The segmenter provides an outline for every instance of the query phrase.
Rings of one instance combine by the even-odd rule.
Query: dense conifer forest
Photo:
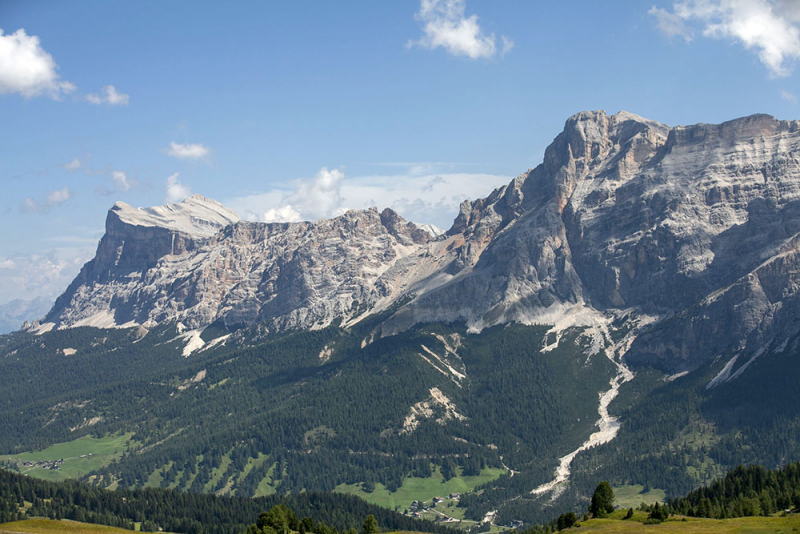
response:
[[[756,465],[738,467],[710,485],[696,490],[683,497],[670,500],[669,511],[674,514],[720,519],[750,516],[767,515],[800,508],[800,463],[792,463],[776,470],[768,470]]]
[[[260,498],[224,497],[153,488],[110,491],[76,481],[50,482],[23,476],[0,469],[0,523],[32,517],[47,517],[53,519],[67,519],[132,529],[135,523],[141,523],[141,529],[148,531],[163,531],[190,534],[240,534],[264,512],[278,505],[285,505],[300,517],[311,517],[315,526],[309,530],[315,534],[333,534],[360,527],[367,516],[372,515],[382,530],[406,530],[445,534],[455,532],[440,524],[413,519],[392,511],[368,503],[356,497],[342,494],[310,492],[296,495],[273,496]]]
[[[143,531],[166,531],[187,534],[287,534],[291,532],[306,534],[331,534],[399,530],[449,534],[458,532],[438,523],[413,519],[347,495],[314,492],[252,499],[188,493],[158,488],[108,491],[78,481],[48,482],[0,470],[0,523],[35,517],[72,520],[132,529],[136,526]],[[666,505],[642,506],[642,510],[649,513],[649,522],[657,523],[673,515],[719,519],[771,515],[781,512],[795,513],[800,507],[800,463],[793,463],[776,470],[767,470],[759,466],[739,466],[724,477],[683,497],[670,500]],[[541,534],[569,528],[587,511],[594,517],[604,517],[612,511],[613,491],[604,480],[597,487],[588,509],[572,510],[539,525],[530,525],[517,529],[520,534]],[[473,530],[480,533],[486,529],[477,527]],[[634,514],[630,508],[626,520]]]
[[[550,478],[560,456],[578,447],[596,427],[598,393],[606,389],[614,367],[603,355],[588,356],[591,340],[577,328],[563,333],[557,349],[541,352],[549,327],[513,325],[491,328],[476,336],[455,325],[429,325],[387,338],[370,337],[380,316],[348,329],[335,326],[320,330],[268,335],[258,325],[233,331],[214,325],[203,334],[207,341],[231,334],[228,342],[183,358],[176,325],[164,325],[151,331],[74,328],[34,336],[23,332],[0,337],[0,400],[0,455],[36,450],[90,435],[99,437],[129,433],[132,438],[119,460],[83,474],[83,480],[105,487],[138,488],[157,486],[195,493],[223,493],[241,497],[332,490],[344,484],[395,491],[410,477],[475,475],[485,468],[508,469],[507,474],[461,496],[466,519],[479,520],[495,509],[498,525],[521,519],[529,524],[550,521],[552,509],[530,495],[530,490]],[[800,407],[791,400],[800,395],[798,358],[789,350],[762,356],[740,379],[708,390],[706,386],[723,365],[719,362],[671,380],[653,368],[637,368],[635,381],[625,384],[609,409],[622,423],[615,440],[583,452],[574,459],[570,484],[554,506],[565,509],[585,507],[598,478],[617,485],[640,484],[664,490],[670,499],[711,482],[742,462],[774,467],[800,459]],[[429,401],[434,386],[452,402],[460,420],[437,404],[413,431],[404,431],[404,423],[414,405]],[[420,356],[428,349],[444,358],[455,339],[461,345],[447,363],[466,376],[461,380],[443,373]]]

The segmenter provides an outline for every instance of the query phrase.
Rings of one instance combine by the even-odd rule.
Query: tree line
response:
[[[738,467],[719,480],[706,487],[700,488],[683,497],[669,500],[669,509],[671,513],[691,516],[721,519],[750,516],[766,516],[778,512],[800,508],[800,463],[791,463],[777,470],[768,470],[756,465]]]
[[[0,469],[0,523],[35,517],[73,520],[131,529],[138,523],[144,531],[164,531],[185,534],[242,534],[259,514],[278,505],[285,505],[301,516],[314,518],[318,522],[308,531],[317,534],[337,534],[362,524],[366,516],[373,516],[380,529],[426,532],[434,534],[454,534],[451,529],[430,521],[417,520],[367,502],[355,496],[333,493],[310,492],[299,494],[256,498],[224,497],[208,494],[196,494],[158,488],[105,490],[79,481],[51,482],[24,476]],[[320,522],[324,527],[317,527]]]

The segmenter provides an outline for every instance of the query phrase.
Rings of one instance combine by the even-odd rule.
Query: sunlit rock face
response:
[[[756,115],[720,124],[671,127],[625,112],[612,115],[600,111],[575,114],[545,152],[544,162],[482,199],[463,203],[452,227],[444,235],[407,221],[390,210],[354,210],[334,219],[299,223],[267,224],[239,221],[235,214],[214,201],[196,196],[178,204],[142,210],[119,203],[111,209],[98,251],[45,319],[57,326],[151,324],[175,319],[195,329],[219,320],[229,325],[261,323],[269,330],[324,327],[339,319],[345,326],[379,310],[388,312],[377,333],[386,336],[425,321],[459,321],[475,330],[508,322],[604,327],[614,318],[648,317],[649,328],[643,330],[628,352],[629,361],[656,364],[672,371],[690,369],[719,356],[742,355],[739,365],[765,346],[777,344],[796,331],[798,233],[800,229],[800,123]]]
[[[95,258],[87,264],[47,317],[59,327],[89,325],[105,327],[136,323],[146,326],[175,319],[190,328],[200,328],[219,320],[235,325],[266,321],[272,329],[323,327],[337,318],[349,318],[391,295],[393,288],[385,271],[432,240],[432,235],[389,210],[350,211],[336,219],[313,222],[264,224],[240,221],[235,214],[217,202],[196,195],[180,203],[142,210],[118,202],[109,212],[105,231]]]

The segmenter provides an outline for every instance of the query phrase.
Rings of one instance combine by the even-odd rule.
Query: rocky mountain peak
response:
[[[230,325],[260,322],[269,330],[324,327],[339,318],[346,324],[403,303],[379,328],[385,336],[428,321],[461,321],[474,330],[508,322],[590,326],[600,333],[614,317],[674,318],[632,345],[629,357],[660,361],[674,372],[721,353],[747,353],[791,333],[789,311],[800,306],[800,188],[800,123],[759,114],[719,124],[671,127],[627,112],[584,111],[571,117],[546,151],[543,162],[482,199],[465,201],[447,234],[437,236],[388,209],[351,210],[337,218],[312,222],[267,224],[240,221],[234,212],[199,195],[164,207],[137,209],[118,202],[109,213],[106,232],[96,255],[57,302],[47,320],[59,326],[128,324],[180,320],[193,329],[221,320]],[[683,339],[707,340],[686,345]]]
[[[651,131],[658,137],[666,138],[670,127],[625,111],[621,111],[613,115],[609,115],[604,111],[586,111],[575,114],[566,121],[563,131],[546,150],[545,164],[555,165],[548,169],[557,172],[558,168],[576,160],[584,160],[587,165],[606,159],[612,150],[624,147],[642,132]]]
[[[200,195],[196,194],[178,203],[148,208],[135,208],[123,202],[117,202],[109,211],[107,222],[107,231],[109,227],[109,220],[112,228],[119,228],[118,222],[128,226],[159,228],[180,232],[195,238],[207,238],[217,233],[221,228],[239,221],[238,215],[218,202]]]
[[[293,223],[258,223],[239,220],[235,213],[216,201],[197,195],[179,203],[150,208],[134,208],[120,201],[109,210],[106,229],[94,259],[85,265],[77,278],[58,300],[46,320],[60,327],[79,326],[151,325],[165,320],[182,321],[191,328],[203,327],[217,320],[235,325],[266,321],[271,329],[322,327],[337,318],[350,318],[394,294],[395,282],[379,279],[395,265],[434,239],[434,233],[406,220],[390,209],[350,210],[334,219]]]

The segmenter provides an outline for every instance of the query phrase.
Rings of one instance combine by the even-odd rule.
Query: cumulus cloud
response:
[[[82,161],[78,158],[74,158],[73,160],[67,163],[62,164],[61,167],[66,170],[71,172],[79,170],[82,166]]]
[[[86,100],[91,103],[97,105],[105,104],[112,105],[129,105],[129,94],[119,93],[113,85],[109,85],[101,88],[100,94],[89,94],[86,96]]]
[[[72,194],[65,185],[64,189],[58,190],[54,190],[49,193],[47,197],[47,204],[52,206],[53,205],[61,204],[65,202],[71,198]]]
[[[314,178],[296,181],[293,188],[288,190],[275,189],[263,193],[230,199],[224,202],[245,219],[264,222],[293,222],[333,217],[343,213],[348,209],[363,209],[375,206],[382,209],[388,206],[407,219],[419,223],[430,223],[445,229],[450,227],[463,200],[485,197],[496,187],[507,184],[511,178],[506,176],[483,174],[459,173],[381,175],[346,177],[340,169],[333,171],[323,168]],[[419,165],[409,163],[409,170]]]
[[[261,222],[265,222],[269,223],[274,222],[299,222],[303,220],[301,214],[294,210],[291,205],[285,205],[285,206],[270,209],[265,212],[258,218]]]
[[[653,7],[649,13],[656,18],[658,28],[668,36],[679,35],[690,41],[694,31],[690,24],[699,24],[703,36],[714,39],[729,39],[757,52],[760,60],[768,69],[773,77],[786,77],[792,72],[788,64],[800,57],[800,6],[796,1],[784,0],[685,0],[674,3],[672,12]]]
[[[423,36],[417,40],[409,40],[408,47],[418,46],[432,50],[441,47],[456,56],[465,56],[471,59],[492,58],[497,52],[497,41],[494,34],[486,35],[480,27],[477,15],[465,16],[465,0],[421,0],[420,8],[414,17],[423,24]],[[501,56],[510,51],[514,45],[513,41],[502,35]]]
[[[127,176],[125,172],[117,170],[112,171],[112,180],[117,191],[126,192],[131,189],[132,185]]]
[[[138,180],[129,176],[124,171],[107,168],[98,170],[87,168],[86,175],[110,176],[110,184],[101,184],[94,191],[101,195],[111,195],[117,193],[125,193],[138,186]]]
[[[66,185],[63,189],[54,190],[49,192],[44,202],[40,202],[31,197],[27,197],[20,208],[22,211],[37,213],[47,213],[52,207],[60,205],[68,201],[73,195]]]
[[[191,191],[190,187],[181,183],[178,179],[179,173],[175,173],[166,179],[165,197],[165,202],[170,203],[178,203],[191,195]]]
[[[168,155],[181,159],[200,159],[210,154],[210,149],[207,147],[199,143],[193,144],[179,144],[181,143],[171,142],[169,147],[166,151]]]
[[[0,257],[0,269],[3,269],[3,274],[0,278],[0,301],[5,302],[18,298],[28,300],[38,296],[53,299],[62,293],[78,273],[82,265],[92,257],[94,252],[94,246],[85,246],[72,248],[56,248],[32,255],[7,257]]]
[[[44,95],[57,99],[75,90],[75,85],[70,82],[61,79],[57,71],[57,65],[51,55],[41,47],[39,37],[26,34],[25,29],[18,29],[15,33],[5,34],[0,28],[0,94],[7,93],[16,93],[28,98]]]
[[[346,211],[341,194],[341,184],[344,177],[344,172],[338,169],[329,170],[323,167],[311,180],[296,180],[296,190],[285,197],[285,203],[290,206],[304,217],[311,219],[334,217],[340,215]]]
[[[344,177],[344,172],[338,169],[329,170],[323,167],[313,178],[297,179],[292,182],[292,188],[287,191],[274,191],[234,200],[237,205],[243,208],[246,218],[263,222],[298,222],[304,220],[314,220],[334,217],[342,214],[349,209],[345,206],[342,196],[342,181]]]

